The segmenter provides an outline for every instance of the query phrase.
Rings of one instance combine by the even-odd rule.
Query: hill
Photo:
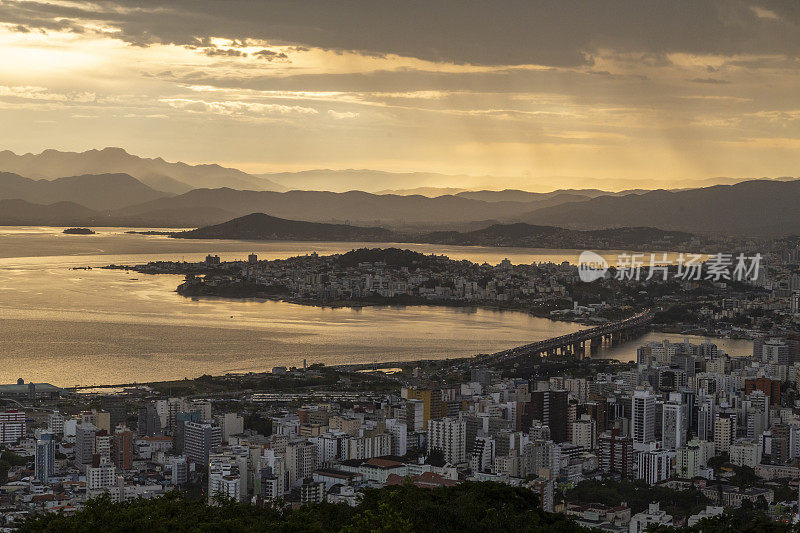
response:
[[[572,202],[553,207],[540,208],[519,217],[523,221],[534,224],[548,224],[573,228],[607,228],[621,226],[649,226],[686,231],[751,236],[778,236],[800,233],[800,181],[753,180],[730,185],[719,185],[683,191],[660,190],[617,197],[603,196],[582,202]]]
[[[174,234],[172,237],[190,239],[227,239],[250,240],[295,240],[334,241],[378,241],[392,238],[392,232],[383,228],[371,227],[361,227],[338,224],[329,224],[287,220],[260,213],[253,213],[221,224],[209,226],[189,231]]]
[[[255,213],[220,224],[173,234],[177,238],[251,240],[302,240],[325,241],[407,242],[454,245],[590,249],[636,249],[646,245],[654,249],[669,248],[690,242],[692,235],[688,233],[661,230],[654,228],[616,228],[612,230],[579,231],[550,226],[536,226],[524,223],[492,225],[486,228],[468,232],[446,231],[423,233],[403,233],[377,227],[361,227],[349,225],[304,222],[279,218],[260,213]]]
[[[41,179],[52,179],[67,175],[122,173],[128,174],[154,189],[173,194],[183,193],[194,188],[213,187],[230,187],[242,189],[267,190],[286,190],[277,184],[232,168],[226,168],[216,164],[192,165],[180,162],[171,163],[159,158],[152,159],[139,157],[128,153],[122,148],[107,147],[101,150],[90,150],[83,152],[65,152],[49,149],[37,154],[30,153],[19,155],[7,150],[0,152],[0,171],[11,172],[30,178]]]
[[[44,179],[33,180],[12,173],[0,172],[0,199],[19,199],[34,203],[74,202],[94,210],[111,210],[168,196],[164,193],[153,189],[127,174],[107,174],[64,177],[51,180]]]
[[[551,226],[540,226],[523,223],[497,224],[478,230],[467,232],[434,232],[420,236],[418,242],[454,245],[481,246],[498,246],[548,248],[594,249],[636,249],[646,246],[656,249],[669,249],[682,243],[686,244],[693,236],[689,233],[674,231],[667,231],[649,227],[627,227],[604,230],[580,231]]]

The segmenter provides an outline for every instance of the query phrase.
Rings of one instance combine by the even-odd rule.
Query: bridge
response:
[[[492,354],[489,359],[494,363],[506,361],[528,356],[557,355],[556,354],[581,356],[586,353],[586,343],[590,343],[590,348],[598,346],[607,341],[613,343],[625,341],[635,336],[652,321],[653,313],[648,310],[625,319],[561,336],[547,339],[520,346]]]

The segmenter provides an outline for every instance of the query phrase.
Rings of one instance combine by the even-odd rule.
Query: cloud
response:
[[[693,78],[688,80],[693,83],[711,84],[715,85],[719,85],[730,84],[731,82],[726,80],[714,78]]]
[[[271,50],[264,49],[253,53],[253,56],[262,59],[269,61],[288,61],[288,55],[282,52],[276,52]]]
[[[204,49],[203,50],[204,55],[209,56],[243,57],[247,57],[247,53],[240,50],[235,49],[231,48],[226,49],[209,47]]]
[[[9,97],[30,100],[40,100],[62,102],[88,103],[96,101],[96,94],[91,92],[83,92],[63,93],[51,92],[48,88],[37,86],[0,86],[0,97]]]
[[[354,112],[339,112],[332,110],[328,110],[327,114],[336,120],[349,119],[353,119],[358,117],[360,113]]]
[[[252,117],[265,116],[315,115],[319,113],[316,109],[302,106],[291,106],[276,104],[268,104],[252,102],[230,101],[210,101],[195,99],[179,99],[164,99],[160,101],[174,108],[196,113],[209,113],[232,116],[248,116]]]
[[[511,0],[500,7],[491,2],[452,0],[376,3],[371,0],[352,0],[344,4],[331,2],[304,3],[293,0],[276,0],[267,4],[245,0],[174,0],[168,3],[158,0],[138,0],[133,7],[127,0],[108,0],[59,2],[8,0],[0,4],[0,21],[33,29],[72,31],[89,31],[100,22],[116,29],[115,37],[142,47],[157,43],[204,46],[213,38],[253,40],[297,46],[380,55],[394,54],[433,61],[490,65],[518,65],[579,66],[592,64],[593,56],[602,48],[646,54],[655,59],[671,53],[735,55],[746,49],[757,54],[800,55],[800,9],[794,0],[672,0],[668,2],[642,2],[638,0],[611,0],[591,3],[580,0]]]

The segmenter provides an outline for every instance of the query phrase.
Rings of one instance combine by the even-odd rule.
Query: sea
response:
[[[207,254],[218,254],[224,260],[245,259],[250,252],[262,259],[276,259],[312,253],[333,254],[363,247],[400,247],[493,265],[507,258],[513,263],[576,262],[581,250],[477,247],[390,243],[330,242],[260,242],[221,240],[184,240],[155,235],[129,234],[149,228],[95,228],[96,235],[66,235],[60,227],[0,227],[0,383],[44,382],[63,387],[137,383],[233,373],[270,371],[273,367],[320,363],[328,365],[455,358],[493,352],[582,329],[581,324],[534,317],[522,312],[435,306],[376,306],[357,308],[327,308],[253,299],[189,298],[174,292],[182,277],[173,275],[145,275],[130,271],[95,268],[111,264],[139,264],[157,260],[201,261]],[[661,340],[681,341],[687,336],[649,332],[629,342],[601,349],[594,357],[634,360],[638,345]],[[752,353],[752,342],[717,338],[714,343],[733,356]],[[706,339],[688,336],[693,343]]]

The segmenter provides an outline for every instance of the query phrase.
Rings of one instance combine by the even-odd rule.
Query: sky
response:
[[[492,186],[555,187],[567,177],[585,177],[611,187],[632,180],[654,180],[667,186],[689,178],[800,176],[800,2],[793,0],[678,0],[436,1],[371,1],[139,0],[0,0],[0,148],[22,153],[52,148],[77,151],[118,145],[137,155],[197,163],[214,162],[256,173],[323,168],[353,168],[500,176]]]

